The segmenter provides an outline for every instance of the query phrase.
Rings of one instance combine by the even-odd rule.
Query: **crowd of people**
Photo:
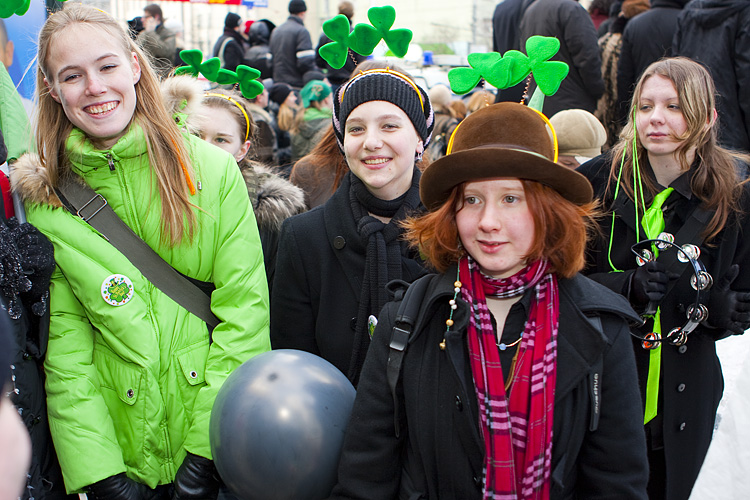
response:
[[[714,343],[750,328],[750,226],[750,144],[746,58],[730,56],[742,50],[750,5],[730,0],[594,1],[588,12],[573,0],[503,0],[494,12],[494,51],[519,50],[531,34],[557,37],[570,74],[538,111],[527,105],[535,83],[490,90],[480,86],[461,99],[445,85],[422,89],[403,67],[350,52],[345,67],[336,70],[320,57],[305,26],[304,0],[290,0],[288,20],[278,26],[266,19],[247,23],[231,12],[212,53],[228,71],[245,64],[260,70],[264,88],[252,99],[230,85],[210,85],[189,75],[174,76],[183,43],[154,3],[126,27],[102,10],[73,3],[50,15],[39,33],[36,114],[31,138],[19,134],[22,103],[0,70],[0,160],[11,162],[10,185],[26,207],[13,206],[6,177],[0,175],[0,365],[0,431],[0,499],[63,499],[82,492],[97,500],[230,498],[214,465],[208,429],[213,403],[224,381],[242,363],[270,349],[299,349],[318,355],[338,368],[357,390],[331,498],[568,499],[595,498],[688,500],[709,446],[724,382]],[[338,11],[352,21],[353,4],[343,0]]]

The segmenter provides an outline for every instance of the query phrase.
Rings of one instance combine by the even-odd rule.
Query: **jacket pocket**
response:
[[[209,349],[209,342],[201,342],[201,343],[187,347],[177,351],[176,356],[179,367],[188,384],[192,386],[200,385],[205,383],[205,373],[206,365]]]

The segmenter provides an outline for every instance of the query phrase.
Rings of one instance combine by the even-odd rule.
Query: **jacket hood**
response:
[[[196,114],[201,112],[204,92],[202,83],[192,76],[186,75],[180,75],[164,79],[161,83],[161,90],[164,103],[167,110],[175,119],[182,129],[183,127],[189,133],[194,134],[198,131],[198,126],[196,122]]]
[[[63,207],[62,203],[55,193],[51,179],[48,170],[43,166],[39,157],[36,153],[27,153],[20,157],[13,165],[10,171],[10,179],[13,192],[19,193],[24,200],[35,204],[43,204],[50,205],[54,207]]]
[[[700,26],[711,28],[718,26],[727,19],[734,16],[741,11],[750,8],[750,3],[746,0],[694,0],[686,7],[681,15],[686,19]]]
[[[304,212],[306,208],[303,190],[289,181],[273,173],[268,167],[253,161],[248,167],[241,169],[248,189],[259,228],[276,232],[280,231],[283,221],[294,215]]]

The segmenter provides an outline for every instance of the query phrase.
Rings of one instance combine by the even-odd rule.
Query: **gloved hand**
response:
[[[100,481],[89,486],[87,496],[91,500],[143,500],[151,497],[153,493],[152,489],[127,477],[125,473],[120,473]]]
[[[750,293],[733,291],[729,288],[739,274],[739,266],[735,264],[730,266],[725,274],[711,289],[708,307],[709,314],[705,323],[712,327],[728,330],[736,334],[743,334],[746,329],[750,328]]]
[[[650,302],[658,305],[663,299],[666,293],[669,279],[664,265],[656,261],[649,261],[635,270],[631,277],[629,299],[632,305],[638,308],[643,308]]]
[[[188,453],[178,470],[173,484],[174,490],[172,500],[203,500],[216,499],[219,491],[220,480],[213,461],[203,457]]]
[[[12,217],[6,222],[18,250],[22,267],[25,275],[29,278],[32,284],[31,289],[25,293],[31,300],[33,313],[42,316],[45,310],[40,311],[38,303],[43,301],[49,289],[49,281],[55,266],[53,245],[37,228],[28,223],[19,224],[16,218]]]

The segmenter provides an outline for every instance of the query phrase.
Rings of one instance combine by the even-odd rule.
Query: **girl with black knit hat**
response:
[[[350,170],[333,196],[323,206],[286,220],[282,228],[272,297],[271,332],[272,347],[301,349],[321,356],[335,365],[356,385],[377,315],[389,298],[385,284],[394,279],[412,281],[424,273],[419,255],[402,241],[401,220],[424,210],[419,199],[420,172],[417,165],[431,136],[434,116],[427,94],[405,74],[389,69],[375,69],[359,73],[340,88],[334,101],[333,126],[340,151],[345,157]]]

